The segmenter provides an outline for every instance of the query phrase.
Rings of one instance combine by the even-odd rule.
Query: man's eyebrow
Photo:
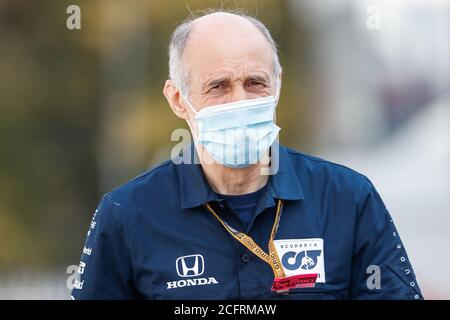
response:
[[[255,80],[261,82],[266,82],[266,83],[270,82],[270,76],[268,74],[264,73],[260,74],[252,74],[247,76],[247,80]]]
[[[203,86],[203,90],[205,90],[210,87],[214,87],[216,85],[228,82],[230,81],[230,77],[220,77],[218,78],[214,78],[209,80],[205,82]],[[253,80],[261,82],[269,83],[270,81],[270,75],[264,72],[256,74],[250,74],[246,76],[246,80]]]
[[[217,78],[209,80],[203,85],[203,89],[207,89],[208,87],[212,87],[219,84],[229,81],[229,78],[227,77],[220,77],[222,78]]]

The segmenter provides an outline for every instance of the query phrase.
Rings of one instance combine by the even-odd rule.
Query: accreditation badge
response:
[[[271,291],[283,292],[293,288],[301,288],[314,287],[316,283],[325,283],[324,250],[323,239],[319,238],[312,238],[308,239],[288,239],[274,240],[274,245],[285,273],[286,278],[275,278]]]

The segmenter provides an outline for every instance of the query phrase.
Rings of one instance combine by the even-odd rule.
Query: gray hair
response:
[[[187,72],[182,60],[182,55],[187,43],[188,38],[193,26],[194,22],[201,17],[218,12],[226,12],[243,18],[252,23],[264,36],[271,47],[272,51],[273,72],[277,80],[282,71],[281,65],[279,61],[277,45],[273,39],[268,29],[261,21],[242,12],[237,10],[211,9],[206,9],[208,10],[199,11],[187,18],[185,21],[178,25],[172,34],[169,46],[169,79],[173,80],[178,89],[185,95],[189,94],[190,86],[189,76]]]

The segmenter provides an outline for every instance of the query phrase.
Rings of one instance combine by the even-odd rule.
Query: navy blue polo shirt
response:
[[[404,247],[390,215],[374,186],[366,177],[346,167],[298,152],[280,145],[278,173],[269,176],[268,182],[258,199],[253,216],[245,229],[240,220],[209,186],[199,164],[177,164],[172,161],[167,161],[103,196],[94,215],[87,236],[72,293],[73,299],[423,299]],[[221,224],[203,205],[207,203],[233,228],[247,233],[265,252],[274,220],[276,202],[281,198],[284,203],[281,219],[275,239],[275,246],[287,276],[299,274],[318,274],[316,286],[309,288],[295,288],[286,296],[270,291],[274,276],[269,265],[257,257],[229,234]]]
[[[241,222],[244,228],[243,231],[245,231],[249,225],[252,219],[256,209],[258,202],[258,200],[265,187],[264,187],[256,191],[247,194],[239,195],[229,195],[217,194],[218,198],[225,200],[225,205],[229,205],[229,211],[237,215]]]

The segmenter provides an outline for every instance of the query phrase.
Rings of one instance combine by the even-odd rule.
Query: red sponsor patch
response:
[[[288,277],[282,278],[275,278],[272,286],[271,290],[280,293],[287,292],[291,289],[296,288],[305,288],[314,287],[315,285],[318,274],[305,274],[303,275],[296,275]]]

